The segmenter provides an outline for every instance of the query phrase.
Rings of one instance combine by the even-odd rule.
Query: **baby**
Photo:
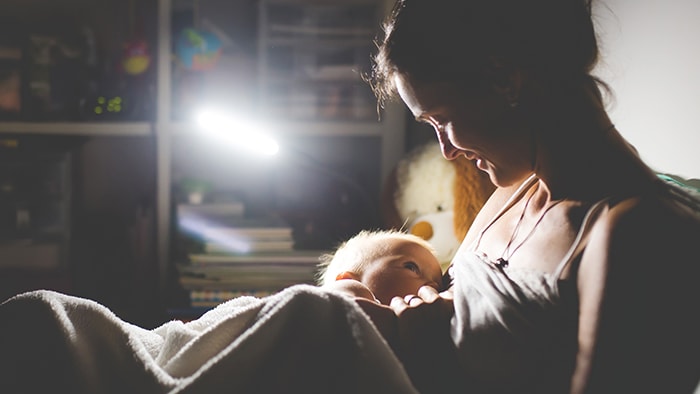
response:
[[[427,241],[417,236],[396,230],[364,230],[341,244],[333,254],[323,255],[317,283],[322,287],[343,292],[356,297],[365,298],[384,305],[389,305],[393,297],[403,297],[410,294],[416,294],[419,288],[426,285],[431,286],[440,292],[442,281],[442,270],[434,249]]]

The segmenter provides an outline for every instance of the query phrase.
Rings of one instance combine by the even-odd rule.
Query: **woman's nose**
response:
[[[443,156],[448,160],[452,160],[456,159],[459,155],[459,151],[449,140],[447,133],[439,131],[437,134]]]

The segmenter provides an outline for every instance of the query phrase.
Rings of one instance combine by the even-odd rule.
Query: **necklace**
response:
[[[522,212],[516,224],[509,240],[500,257],[496,260],[495,265],[500,268],[504,268],[508,267],[510,258],[532,235],[537,227],[543,219],[547,212],[564,200],[558,200],[550,203],[542,212],[528,233],[524,237],[512,250],[510,249],[519,232],[521,225],[530,202],[535,194],[536,190],[528,197]]]

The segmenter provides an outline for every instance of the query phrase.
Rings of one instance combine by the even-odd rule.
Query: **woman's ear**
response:
[[[488,72],[492,82],[492,86],[495,92],[503,97],[510,107],[517,107],[519,103],[520,93],[522,85],[522,75],[520,69],[505,61],[495,58],[491,58],[489,62]]]
[[[358,280],[359,282],[359,276],[356,274],[352,272],[348,271],[343,271],[337,275],[335,279],[336,281],[346,279]]]

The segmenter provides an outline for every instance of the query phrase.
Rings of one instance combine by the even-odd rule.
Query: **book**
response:
[[[322,255],[331,252],[326,250],[294,250],[290,251],[280,252],[275,253],[271,252],[263,253],[237,254],[189,254],[189,262],[194,265],[219,264],[243,264],[247,263],[268,264],[282,264],[295,263],[318,264]]]
[[[204,252],[207,254],[231,254],[250,253],[274,251],[278,252],[285,251],[292,251],[294,247],[294,241],[290,239],[265,239],[261,240],[252,240],[246,242],[242,241],[235,244],[229,244],[221,242],[206,242],[204,246]]]
[[[245,212],[245,205],[241,202],[219,202],[215,203],[191,204],[177,204],[177,214],[179,217],[202,216],[213,218],[220,217],[243,217]]]
[[[213,225],[204,230],[203,237],[207,240],[216,242],[234,237],[245,241],[256,240],[286,240],[293,239],[292,227],[228,227]]]
[[[181,276],[187,276],[195,278],[203,278],[220,280],[231,277],[239,278],[247,275],[275,277],[294,276],[304,276],[311,274],[317,270],[318,264],[314,263],[288,263],[276,264],[244,263],[246,264],[204,265],[190,264],[176,265],[177,269]]]
[[[291,240],[293,236],[293,228],[281,219],[275,216],[265,216],[263,217],[228,217],[217,220],[213,220],[208,223],[203,235],[206,240],[215,242],[224,239],[235,237],[247,240]]]
[[[233,272],[187,273],[183,273],[178,277],[178,282],[181,287],[186,290],[217,290],[221,291],[225,290],[234,291],[277,291],[283,288],[297,284],[315,284],[315,270],[301,270],[297,272],[260,272],[252,271],[248,272],[242,271],[234,273]]]
[[[294,246],[293,228],[281,219],[275,216],[256,217],[234,216],[222,216],[209,218],[193,215],[186,215],[178,219],[178,225],[183,234],[200,245],[196,250],[209,254],[242,254],[267,251],[283,252],[292,250]]]

